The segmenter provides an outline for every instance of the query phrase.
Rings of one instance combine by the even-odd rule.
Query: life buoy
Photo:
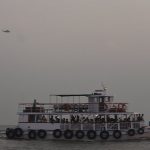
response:
[[[53,131],[53,136],[56,138],[60,138],[62,135],[62,131],[59,129],[57,129]]]
[[[73,131],[68,129],[69,130],[65,130],[64,133],[64,137],[67,139],[72,139],[73,137]]]
[[[11,129],[7,128],[6,131],[6,135],[8,139],[12,139],[16,136],[15,135],[14,129]]]
[[[47,136],[47,132],[45,130],[41,129],[39,130],[38,131],[38,137],[42,139],[43,139]]]
[[[139,128],[137,132],[139,133],[137,134],[144,134],[144,128]]]
[[[65,104],[64,103],[63,108],[65,111],[69,111],[71,107],[69,104]]]
[[[120,130],[116,130],[114,131],[113,132],[113,137],[117,139],[121,138],[122,134]]]
[[[76,138],[80,139],[84,138],[85,134],[84,131],[80,130],[76,131],[76,135],[75,133]]]
[[[96,137],[96,131],[92,130],[89,130],[87,133],[87,137],[90,139],[95,139]]]
[[[108,139],[109,137],[109,132],[107,131],[103,131],[100,133],[100,137],[103,139]]]
[[[29,139],[36,139],[36,131],[34,130],[30,130],[28,134]]]
[[[129,136],[134,136],[135,134],[135,130],[133,129],[129,129],[128,132],[127,132]]]
[[[14,129],[15,136],[17,137],[21,137],[23,134],[23,130],[21,128],[18,128]]]

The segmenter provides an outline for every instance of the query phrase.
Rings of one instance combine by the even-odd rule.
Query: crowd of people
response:
[[[141,114],[137,114],[137,115],[128,116],[124,116],[110,115],[104,115],[106,116],[102,115],[88,116],[71,115],[67,117],[61,117],[57,115],[50,115],[49,118],[48,118],[44,116],[42,118],[43,122],[58,123],[69,123],[73,124],[78,123],[109,123],[126,122],[135,122],[144,121],[143,116],[145,115]]]

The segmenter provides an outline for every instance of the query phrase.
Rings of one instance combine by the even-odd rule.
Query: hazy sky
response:
[[[11,33],[5,33],[0,31],[0,124],[16,124],[17,120],[16,111],[18,102],[29,102],[36,98],[42,102],[48,102],[50,93],[82,93],[90,91],[100,87],[100,83],[103,82],[109,90],[117,99],[130,104],[129,111],[144,112],[146,120],[150,120],[150,0],[0,0],[0,30],[9,29]]]

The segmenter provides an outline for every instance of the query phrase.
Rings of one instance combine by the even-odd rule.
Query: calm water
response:
[[[0,149],[3,150],[85,150],[83,149],[88,150],[149,150],[150,148],[150,141],[132,142],[94,142],[79,142],[73,141],[75,142],[65,141],[36,141],[18,140],[10,140],[0,139]]]
[[[0,150],[150,150],[150,141],[136,141],[114,142],[88,142],[70,141],[59,141],[41,140],[9,140],[4,138],[0,138]],[[2,127],[1,128],[2,130]]]

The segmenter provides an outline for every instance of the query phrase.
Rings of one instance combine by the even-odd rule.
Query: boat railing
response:
[[[119,123],[107,123],[107,127],[106,125],[107,130],[118,130],[119,127]]]
[[[124,130],[126,131],[130,129],[134,129],[136,130],[140,128],[141,126],[140,127],[140,122],[124,122],[120,123],[100,123],[102,124],[98,123],[78,123],[74,124],[70,123],[61,123],[60,127],[62,131],[63,130],[68,130],[66,129],[73,130],[97,130],[101,131],[106,130],[112,131],[117,130],[122,130],[120,131]]]
[[[36,106],[33,105],[33,103],[20,103],[18,106],[18,113],[52,113],[50,112],[54,111],[53,106],[53,104],[45,103],[40,103],[36,104]]]
[[[125,130],[130,129],[133,123],[134,122],[120,122],[120,128],[121,130]]]
[[[95,112],[114,112],[126,112],[127,110],[127,103],[37,103],[35,107],[32,103],[20,103],[18,107],[18,113],[53,113],[51,112],[56,113],[72,113],[76,112],[80,113]]]
[[[106,123],[95,123],[95,130],[101,130],[101,131],[105,130],[106,125],[104,124]]]
[[[136,129],[140,128],[140,123],[138,122],[133,122],[132,124],[132,128]]]

